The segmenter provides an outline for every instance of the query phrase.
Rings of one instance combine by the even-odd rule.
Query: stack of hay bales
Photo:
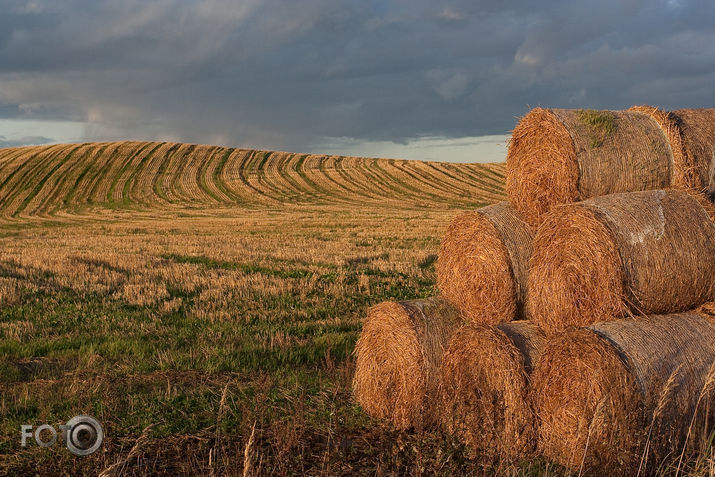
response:
[[[715,424],[715,317],[700,305],[715,300],[715,206],[707,200],[715,195],[715,109],[666,111],[640,105],[626,111],[532,110],[515,127],[507,156],[507,192],[509,201],[462,214],[452,221],[441,243],[436,270],[441,297],[422,302],[384,303],[370,310],[356,348],[357,364],[354,385],[356,399],[370,415],[389,419],[399,429],[438,424],[461,439],[480,461],[517,461],[538,452],[569,468],[594,472],[645,470],[689,449]]]
[[[443,296],[422,300],[382,303],[370,309],[363,323],[363,330],[355,348],[356,366],[353,389],[357,401],[371,416],[386,419],[397,429],[420,428],[438,423],[442,417],[439,408],[445,408],[448,404],[439,404],[442,361],[451,338],[460,327],[467,325],[484,326],[510,322],[523,317],[526,293],[527,265],[531,253],[532,231],[507,203],[500,203],[460,215],[452,221],[441,245],[437,267],[438,282]],[[499,346],[498,340],[491,340],[492,350]],[[508,346],[515,346],[504,336]],[[458,341],[468,346],[466,338]],[[455,351],[452,356],[456,357],[460,352]]]

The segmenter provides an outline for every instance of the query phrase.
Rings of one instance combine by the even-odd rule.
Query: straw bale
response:
[[[510,202],[531,226],[538,226],[553,206],[619,192],[638,191],[675,187],[702,190],[712,155],[713,128],[715,123],[711,110],[680,110],[676,113],[667,113],[651,106],[637,106],[625,111],[570,110],[535,108],[521,119],[513,132],[508,151],[506,187]]]
[[[534,454],[536,437],[535,414],[530,400],[529,377],[534,363],[538,358],[545,340],[543,333],[529,321],[515,321],[492,327],[477,325],[466,325],[455,333],[444,356],[441,371],[441,386],[439,396],[440,417],[445,430],[455,434],[470,449],[472,454],[485,464],[518,460]]]
[[[672,462],[685,450],[690,451],[699,447],[715,423],[712,412],[715,400],[715,320],[703,311],[690,311],[684,313],[653,316],[599,323],[583,328],[573,328],[549,340],[543,350],[533,375],[533,397],[539,417],[539,450],[547,457],[574,470],[581,470],[597,475],[612,471],[634,476],[639,466],[648,475],[663,463]]]
[[[715,298],[715,209],[703,196],[682,190],[671,189],[615,194],[557,207],[548,216],[536,234],[528,282],[527,310],[530,316],[549,336],[570,326],[581,326],[634,314],[668,313],[686,311]]]
[[[694,169],[693,187],[697,189],[704,189],[712,201],[715,201],[715,109],[682,109],[671,112],[677,120],[682,133],[685,152],[691,159]]]
[[[456,306],[472,323],[493,325],[525,317],[523,309],[526,293],[527,266],[532,250],[533,233],[529,227],[505,201],[457,216],[451,223],[441,243],[437,265],[437,284],[443,296]]]
[[[439,383],[439,369],[444,351],[452,334],[462,322],[460,314],[442,298],[425,299],[397,302],[384,302],[370,308],[363,324],[363,330],[355,348],[356,368],[353,383],[353,391],[357,401],[368,414],[374,417],[389,420],[397,429],[418,428],[434,424],[437,419],[434,403]]]

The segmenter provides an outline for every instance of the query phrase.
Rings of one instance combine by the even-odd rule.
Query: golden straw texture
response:
[[[715,109],[679,109],[672,113],[677,120],[682,132],[685,150],[693,164],[695,180],[691,186],[697,189],[705,189],[713,201],[715,201]]]
[[[530,225],[537,226],[542,215],[548,212],[554,204],[567,203],[578,200],[579,196],[578,184],[579,170],[575,148],[569,131],[552,110],[537,107],[521,119],[513,131],[509,144],[507,158],[506,189],[511,205],[518,210]]]
[[[649,106],[638,106],[625,111],[568,110],[535,108],[521,119],[513,132],[508,151],[506,187],[510,202],[532,226],[538,226],[547,212],[557,205],[614,193],[658,189],[672,186],[702,190],[712,155],[712,110],[680,110],[674,113],[667,113]]]
[[[474,324],[499,324],[523,317],[523,306],[525,299],[528,261],[532,252],[533,235],[531,229],[507,203],[503,202],[457,216],[451,223],[441,242],[438,261],[436,266],[438,287],[443,296],[456,306]]]
[[[679,189],[614,194],[555,208],[537,231],[528,282],[527,308],[532,319],[550,335],[573,325],[580,326],[620,317],[630,312],[634,314],[665,313],[685,311],[715,298],[715,236],[714,209],[702,196]]]
[[[515,321],[494,327],[467,325],[456,332],[445,354],[441,370],[440,415],[444,429],[455,434],[470,449],[472,454],[484,464],[522,459],[532,454],[535,449],[536,428],[534,410],[529,398],[529,375],[545,341],[543,333],[528,321]]]
[[[439,369],[444,351],[452,334],[462,322],[459,312],[439,297],[430,299],[395,302],[385,302],[370,308],[363,324],[363,330],[355,348],[356,366],[353,384],[354,395],[364,410],[373,417],[387,419],[398,429],[427,426],[436,423],[435,400],[439,383]]]
[[[540,418],[539,449],[549,458],[572,469],[600,475],[606,472],[619,472],[634,475],[641,462],[648,475],[664,461],[678,456],[683,448],[691,449],[700,444],[697,440],[714,424],[712,410],[715,400],[712,381],[715,375],[715,321],[704,313],[692,311],[678,314],[661,315],[599,323],[586,328],[572,329],[550,340],[546,345],[534,373],[534,398]]]
[[[673,113],[667,112],[652,106],[643,105],[641,106],[633,106],[628,110],[642,113],[650,116],[652,120],[656,122],[662,131],[666,138],[670,147],[672,160],[672,167],[670,167],[670,179],[669,184],[672,186],[697,188],[699,181],[692,155],[686,150],[680,121]]]

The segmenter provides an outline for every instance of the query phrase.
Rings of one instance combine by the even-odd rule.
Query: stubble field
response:
[[[397,433],[367,417],[352,400],[353,349],[366,308],[383,300],[424,297],[435,293],[434,263],[440,237],[454,214],[503,199],[503,166],[442,164],[275,153],[159,143],[113,143],[0,150],[0,416],[0,474],[118,474],[313,475],[448,474],[483,471],[473,468],[461,447],[441,432]],[[99,418],[107,435],[101,450],[88,457],[74,457],[64,446],[20,448],[20,424],[59,424],[82,412]],[[547,473],[547,465],[532,463],[508,472]]]

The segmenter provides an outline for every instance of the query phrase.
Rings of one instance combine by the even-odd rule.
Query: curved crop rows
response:
[[[427,207],[431,205],[466,206],[495,202],[504,198],[504,166],[500,164],[462,164],[287,153],[165,142],[115,142],[55,145],[0,149],[0,217],[9,218],[75,213],[94,208],[119,208],[123,209],[201,205],[253,205],[286,203],[303,204],[329,204],[333,203],[387,205],[398,203],[402,206]]]

